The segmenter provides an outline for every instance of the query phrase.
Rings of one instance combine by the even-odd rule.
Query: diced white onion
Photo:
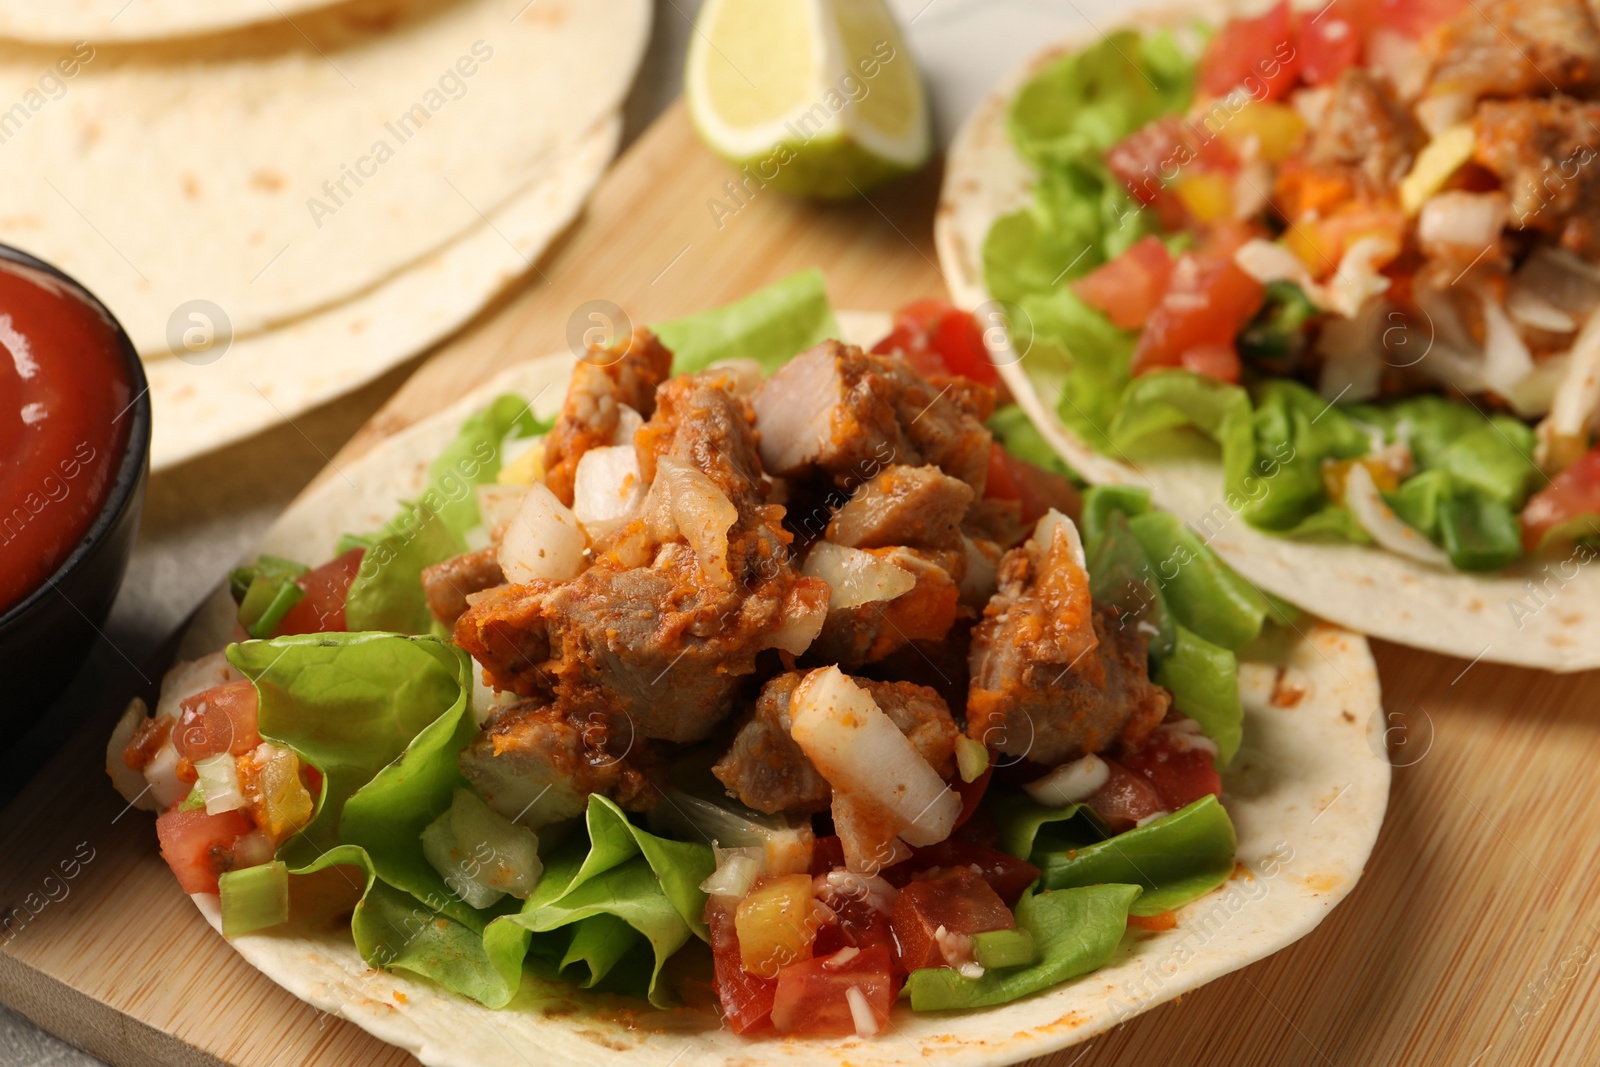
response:
[[[276,847],[271,838],[261,830],[253,830],[241,836],[230,848],[236,868],[256,866],[269,862],[274,858]]]
[[[647,488],[643,481],[636,449],[630,444],[591,449],[581,457],[575,470],[573,514],[589,534],[598,535],[620,526],[638,513],[645,498]]]
[[[648,823],[654,832],[677,835],[689,840],[710,841],[724,849],[757,848],[762,858],[762,873],[775,876],[806,871],[811,862],[816,839],[808,819],[793,823],[781,816],[769,816],[747,810],[735,811],[729,807],[670,788],[648,815]]]
[[[108,740],[106,751],[106,770],[119,794],[131,805],[146,810],[159,810],[155,801],[149,794],[149,784],[141,772],[129,767],[122,755],[147,719],[148,710],[144,701],[136,696],[129,703]]]
[[[843,546],[827,541],[818,541],[810,550],[803,565],[802,574],[826,581],[830,588],[829,611],[845,610],[873,603],[893,600],[913,590],[916,584],[915,575],[888,559],[860,549]]]
[[[1430,135],[1437,138],[1452,127],[1466,123],[1471,117],[1474,101],[1471,95],[1464,92],[1426,96],[1416,104],[1414,111],[1419,122]]]
[[[899,890],[879,875],[843,869],[832,871],[816,876],[813,881],[813,889],[816,897],[831,904],[840,905],[846,901],[863,903],[874,910],[886,914],[890,912]]]
[[[1385,74],[1400,100],[1406,102],[1415,99],[1424,86],[1430,65],[1421,59],[1419,43],[1399,31],[1379,25],[1370,29],[1367,34],[1366,44],[1367,62],[1369,66]]]
[[[728,848],[714,847],[716,866],[714,872],[701,883],[699,888],[709,895],[739,900],[746,896],[764,871],[763,850],[757,847],[748,846],[740,848]]]
[[[845,965],[857,957],[860,953],[860,949],[855,946],[846,946],[825,959],[823,963],[823,969],[834,970]]]
[[[1485,332],[1483,379],[1489,387],[1501,393],[1509,392],[1533,371],[1533,362],[1531,354],[1516,328],[1507,315],[1498,298],[1487,285],[1479,291],[1482,300]]]
[[[1300,258],[1283,245],[1261,238],[1255,238],[1244,243],[1234,252],[1234,263],[1245,273],[1260,283],[1265,284],[1275,281],[1290,281],[1309,291],[1316,287],[1309,270]]]
[[[1548,415],[1536,428],[1538,443],[1535,457],[1541,468],[1551,473],[1564,469],[1587,449],[1588,429],[1600,404],[1600,313],[1591,316],[1581,330],[1571,350],[1567,372],[1555,392]]]
[[[1432,257],[1447,257],[1469,264],[1497,242],[1508,218],[1509,210],[1507,198],[1500,192],[1474,193],[1449,189],[1432,196],[1422,205],[1417,222],[1417,234],[1424,253]]]
[[[863,1038],[870,1038],[878,1033],[880,1026],[864,993],[855,984],[846,987],[845,994],[857,1035]]]
[[[643,426],[644,421],[640,413],[630,406],[621,403],[618,407],[618,421],[610,442],[611,446],[621,446],[632,447],[635,433]]]
[[[803,654],[817,638],[826,622],[830,604],[819,597],[809,595],[797,585],[791,591],[780,612],[781,622],[765,635],[763,648],[775,648],[796,656]]]
[[[563,581],[575,577],[583,568],[587,540],[574,514],[542,483],[530,487],[517,514],[508,527],[500,545],[498,556],[503,573],[511,584],[523,584],[540,579]]]
[[[1375,234],[1357,239],[1347,248],[1325,289],[1327,308],[1347,318],[1354,318],[1372,298],[1386,292],[1392,282],[1380,269],[1399,253],[1399,244],[1393,236]]]
[[[1517,325],[1559,334],[1570,333],[1578,327],[1574,317],[1538,293],[1526,287],[1514,284],[1507,293],[1506,312]]]
[[[1038,552],[1043,553],[1048,552],[1054,544],[1057,536],[1065,536],[1072,556],[1079,568],[1086,569],[1087,564],[1085,550],[1077,527],[1071,519],[1052,507],[1036,524],[1031,540]]]
[[[1157,727],[1155,732],[1163,735],[1165,740],[1171,747],[1181,750],[1195,750],[1202,751],[1214,758],[1219,754],[1219,749],[1215,741],[1206,736],[1200,723],[1194,719],[1183,718],[1172,722],[1163,723]]]
[[[1059,766],[1040,778],[1022,787],[1030,797],[1043,806],[1055,808],[1084,801],[1104,785],[1110,778],[1110,766],[1097,755],[1090,753],[1077,760]]]
[[[1357,462],[1350,466],[1344,486],[1345,501],[1360,524],[1383,548],[1423,563],[1444,567],[1449,565],[1448,555],[1419,531],[1402,521],[1383,500],[1371,475],[1363,463]]]
[[[179,756],[170,738],[157,751],[144,768],[144,777],[150,788],[147,796],[156,806],[153,810],[164,810],[186,798],[191,788],[190,784],[178,779]]]
[[[717,485],[699,469],[670,456],[662,456],[658,462],[656,476],[645,507],[656,535],[664,540],[680,534],[694,551],[705,576],[713,585],[726,586],[733,581],[727,565],[728,532],[738,519],[737,509]]]
[[[791,735],[836,793],[859,799],[898,820],[897,835],[912,845],[929,845],[947,838],[962,808],[961,801],[888,716],[875,704],[871,695],[833,666],[807,674],[792,696],[790,705]]]
[[[207,815],[216,815],[246,807],[248,803],[242,792],[234,756],[225,752],[196,761],[194,765],[205,800]]]

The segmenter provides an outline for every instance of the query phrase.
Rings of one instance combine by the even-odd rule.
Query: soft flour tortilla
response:
[[[967,1013],[917,1014],[901,1005],[876,1039],[741,1039],[708,1019],[703,1031],[685,1030],[681,1017],[655,1034],[649,1019],[595,1009],[601,1000],[528,976],[512,1006],[495,1012],[420,979],[370,969],[356,953],[346,928],[302,917],[281,929],[231,939],[244,959],[296,996],[413,1053],[429,1067],[524,1067],[531,1049],[539,1062],[566,1067],[658,1066],[725,1067],[743,1063],[892,1065],[1011,1063],[1088,1039],[1135,1015],[1279,950],[1309,932],[1355,884],[1373,847],[1387,804],[1389,776],[1375,667],[1364,639],[1324,623],[1307,623],[1302,637],[1240,667],[1246,712],[1245,743],[1225,778],[1225,802],[1238,832],[1240,871],[1228,884],[1177,912],[1177,927],[1161,933],[1130,932],[1113,962],[1097,972],[1013,1004]],[[259,550],[308,560],[330,556],[341,532],[375,528],[392,514],[397,498],[417,495],[426,483],[428,466],[468,414],[502,391],[535,398],[534,411],[549,416],[561,403],[572,357],[564,353],[514,367],[464,400],[395,436],[308,493],[268,531]],[[221,648],[232,625],[234,604],[222,588],[185,638],[184,656]],[[843,332],[853,339],[873,341],[888,329],[886,316],[840,316]],[[221,929],[215,896],[194,898],[209,922]]]
[[[484,221],[619,107],[646,42],[651,10],[644,0],[356,0],[333,8],[228,34],[138,47],[0,45],[0,182],[7,190],[0,240],[24,248],[77,277],[117,314],[144,355],[168,353],[174,315],[195,299],[221,307],[237,339],[351,299]],[[75,74],[64,79],[53,64],[75,56]]]
[[[528,188],[488,216],[487,221],[367,292],[347,302],[263,333],[234,340],[229,347],[191,357],[148,361],[146,368],[155,419],[151,451],[152,468],[159,470],[249,436],[359,386],[450,335],[529,268],[578,213],[617,147],[621,118],[611,114],[556,159]]]
[[[39,42],[71,42],[79,40],[102,42],[145,40],[199,34],[291,17],[312,9],[333,4],[339,0],[0,0],[0,37]]]
[[[1371,546],[1298,542],[1261,533],[1226,506],[1221,466],[1213,447],[1198,444],[1193,454],[1146,461],[1136,466],[1100,455],[1079,439],[1054,415],[1060,387],[1015,356],[1007,341],[994,354],[1007,385],[1059,454],[1082,476],[1095,484],[1126,484],[1149,487],[1157,504],[1190,522],[1235,569],[1259,587],[1347,628],[1400,643],[1462,657],[1563,671],[1600,668],[1600,565],[1600,558],[1585,550],[1554,560],[1527,561],[1495,575],[1478,575],[1430,566]],[[981,251],[993,221],[1030,204],[1034,171],[1015,151],[1005,126],[1009,102],[1018,88],[1050,62],[1093,39],[1087,37],[1044,51],[1012,77],[970,116],[950,149],[936,225],[936,245],[953,300],[971,309],[989,302]],[[1199,5],[1142,16],[1141,26],[1227,18],[1227,4]]]

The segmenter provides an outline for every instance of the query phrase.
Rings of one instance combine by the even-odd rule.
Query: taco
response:
[[[1588,567],[1600,542],[1600,456],[1591,448],[1600,381],[1600,258],[1593,138],[1600,32],[1583,2],[1489,3],[1343,0],[1309,10],[1191,8],[1041,54],[972,116],[951,150],[936,237],[955,299],[1010,325],[991,332],[1007,383],[1059,453],[1090,483],[1145,486],[1259,588],[1360,632],[1451,654],[1567,671],[1600,666],[1600,572]]]
[[[1016,408],[1002,405],[971,316],[929,301],[888,316],[838,317],[813,271],[721,310],[635,332],[585,354],[532,360],[342,468],[290,510],[198,616],[152,714],[136,701],[108,743],[108,773],[130,801],[157,812],[156,835],[181,887],[244,958],[292,993],[438,1065],[545,1063],[1009,1062],[1082,1040],[1304,936],[1359,878],[1383,818],[1389,781],[1376,676],[1364,639],[1262,598],[1143,492],[1077,488]]]

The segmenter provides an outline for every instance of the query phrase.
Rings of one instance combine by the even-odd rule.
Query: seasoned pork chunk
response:
[[[621,443],[614,439],[623,420],[623,406],[648,419],[653,413],[656,388],[670,375],[672,355],[649,330],[640,329],[611,349],[592,348],[576,365],[563,407],[545,442],[545,482],[564,504],[572,506],[574,481],[579,460],[589,449]]]
[[[1394,99],[1387,85],[1365,69],[1347,67],[1336,84],[1322,122],[1313,128],[1307,159],[1314,164],[1347,171],[1371,192],[1380,193],[1390,190],[1407,173],[1423,140],[1422,132],[1404,108]]]
[[[511,704],[496,712],[458,758],[461,771],[494,811],[534,828],[582,814],[590,794],[603,794],[630,810],[647,810],[659,797],[651,778],[655,763],[648,741],[635,735],[631,725],[601,693],[552,705],[529,700]]]
[[[1091,606],[1087,580],[1067,532],[1047,515],[1029,541],[1007,553],[1000,567],[1000,587],[974,631],[969,657],[971,677],[967,708],[968,734],[1004,754],[1051,766],[1117,746],[1136,748],[1163,719],[1171,699],[1168,693],[1148,680],[1145,639],[1133,628],[1121,626],[1114,613]]]
[[[832,799],[830,788],[790,735],[789,700],[807,672],[791,671],[773,678],[764,686],[752,713],[740,729],[726,755],[713,767],[713,772],[743,804],[766,813],[806,814],[827,810]],[[959,732],[943,699],[934,690],[907,682],[882,682],[855,678],[939,775],[947,777],[954,771],[954,745]]]
[[[898,358],[868,354],[858,348],[831,340],[791,359],[754,395],[754,404],[763,460],[769,472],[790,477],[820,471],[846,489],[867,480],[889,464],[934,465],[981,493],[986,476],[992,436],[982,423],[994,404],[992,390],[967,382],[931,383]]]
[[[1434,96],[1464,96],[1470,101],[1485,97],[1512,97],[1560,92],[1586,95],[1600,87],[1600,38],[1593,11],[1586,0],[1476,0],[1428,40],[1428,50],[1433,66],[1427,93]]]
[[[443,561],[424,569],[421,579],[429,610],[436,619],[450,627],[467,608],[469,595],[504,584],[505,578],[498,561],[498,547],[493,545]]]
[[[901,546],[944,548],[959,546],[962,521],[975,496],[971,486],[931,465],[916,467],[896,464],[885,469],[856,489],[850,499],[836,512],[827,532],[827,539],[844,546],[867,549]]]
[[[633,521],[612,539],[588,569],[570,581],[503,587],[478,596],[455,625],[455,642],[484,665],[494,686],[545,699],[569,691],[606,690],[642,737],[688,742],[704,738],[731,711],[740,680],[755,671],[757,656],[770,647],[803,652],[821,627],[830,593],[825,582],[801,576],[790,562],[781,506],[765,504],[765,483],[746,404],[716,380],[692,377],[672,380],[660,389],[654,418],[636,435],[642,465],[656,481],[651,498],[662,514]],[[679,483],[700,479],[677,499],[656,499],[668,470]],[[664,541],[663,523],[674,531]]]
[[[827,617],[816,640],[807,651],[808,662],[854,667],[883,659],[914,641],[937,642],[944,638],[958,618],[961,593],[957,580],[950,572],[950,557],[964,562],[964,551],[956,548],[942,563],[919,550],[899,547],[867,550],[852,549],[826,542],[812,547],[804,572],[826,581],[831,591]]]
[[[1563,95],[1550,98],[1482,102],[1474,116],[1475,160],[1498,176],[1511,203],[1510,222],[1517,228],[1538,230],[1556,237],[1570,251],[1590,258],[1600,252],[1597,229],[1600,224],[1600,165],[1596,145],[1600,143],[1600,105],[1584,103]]]

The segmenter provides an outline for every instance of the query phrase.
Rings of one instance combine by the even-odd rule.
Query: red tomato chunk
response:
[[[710,928],[714,967],[714,985],[720,999],[724,1020],[733,1032],[741,1034],[758,1030],[770,1024],[777,980],[747,973],[743,970],[733,908],[719,903],[715,897],[707,905],[706,920]]]
[[[1221,798],[1221,785],[1212,754],[1202,746],[1187,747],[1170,742],[1159,735],[1136,752],[1122,758],[1121,763],[1129,771],[1146,779],[1157,792],[1166,811],[1176,811],[1208,794]]]
[[[1168,810],[1156,788],[1143,775],[1136,775],[1114,760],[1105,759],[1110,771],[1109,779],[1085,802],[1113,833],[1120,833],[1132,828],[1143,818]]]
[[[305,596],[289,610],[276,632],[282,635],[324,632],[343,632],[347,630],[345,607],[349,588],[360,568],[365,550],[357,547],[294,580],[305,592]]]
[[[1294,85],[1299,71],[1299,54],[1295,46],[1295,28],[1287,0],[1281,1],[1259,17],[1235,19],[1223,26],[1212,39],[1201,62],[1199,84],[1208,95],[1221,97],[1240,87],[1256,100],[1273,100],[1285,95]]]
[[[843,1036],[857,1033],[861,1028],[851,1005],[850,990],[857,990],[871,1018],[871,1033],[882,1027],[888,1018],[897,990],[890,953],[885,947],[870,947],[861,949],[847,948],[826,957],[818,957],[784,967],[779,975],[771,1013],[772,1023],[779,1033]]]
[[[210,689],[185,699],[180,704],[180,717],[173,740],[178,754],[185,759],[196,761],[225,752],[238,756],[250,751],[261,743],[257,725],[257,692],[252,681],[239,681]]]
[[[158,817],[156,825],[162,855],[173,871],[185,893],[218,893],[218,876],[233,867],[232,847],[239,838],[255,828],[239,810],[210,816],[204,810],[184,811],[175,807]]]
[[[945,966],[949,963],[939,939],[1015,927],[1014,916],[987,881],[970,867],[958,867],[942,871],[927,880],[911,882],[897,893],[891,915],[891,924],[899,950],[900,962],[907,972],[923,968]]]
[[[1072,284],[1073,292],[1087,304],[1105,312],[1114,324],[1123,329],[1135,329],[1143,326],[1165,294],[1173,267],[1173,261],[1165,245],[1155,236],[1146,236],[1131,246],[1122,254]]]
[[[939,869],[974,869],[1007,907],[1013,906],[1023,893],[1040,875],[1039,868],[1028,862],[983,844],[955,838],[932,845],[914,849],[912,858],[885,870],[882,876],[893,885],[901,887],[922,879],[929,872]]]

